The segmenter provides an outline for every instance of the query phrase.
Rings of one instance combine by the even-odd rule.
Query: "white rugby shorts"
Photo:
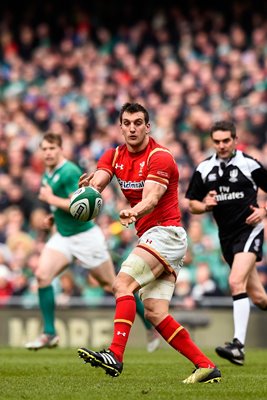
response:
[[[90,229],[84,232],[75,235],[69,236],[63,236],[58,232],[53,235],[47,242],[45,246],[60,252],[64,254],[71,263],[75,257],[81,262],[83,267],[87,269],[91,269],[100,266],[103,262],[107,261],[110,257],[104,235],[101,230],[98,226],[95,226]]]
[[[165,262],[168,265],[175,271],[176,276],[178,276],[179,271],[183,264],[184,257],[187,249],[187,235],[185,230],[183,227],[169,226],[156,226],[151,228],[141,236],[137,244],[149,249],[155,250],[156,254],[158,254]]]

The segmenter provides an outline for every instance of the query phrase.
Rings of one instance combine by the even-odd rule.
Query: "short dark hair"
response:
[[[42,145],[42,142],[45,141],[49,142],[50,143],[55,143],[60,147],[62,147],[62,139],[61,135],[52,132],[48,132],[44,134],[42,138],[41,143],[40,145]]]
[[[149,116],[148,112],[141,104],[137,103],[133,103],[127,102],[122,107],[120,111],[119,118],[121,124],[122,122],[122,116],[124,112],[130,113],[131,114],[139,112],[141,112],[144,114],[144,118],[146,125],[149,121]]]
[[[231,136],[234,140],[237,136],[236,132],[236,128],[233,122],[234,121],[222,120],[220,121],[218,121],[213,124],[210,130],[210,136],[212,137],[214,132],[219,130],[224,131],[229,131],[231,132]]]

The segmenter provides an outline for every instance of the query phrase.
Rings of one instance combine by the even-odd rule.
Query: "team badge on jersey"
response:
[[[141,162],[140,165],[139,176],[142,176],[144,165],[145,167],[145,161]]]
[[[60,175],[58,174],[57,174],[52,178],[54,179],[52,179],[55,184],[60,178]]]
[[[230,171],[230,176],[229,181],[233,183],[237,182],[239,180],[237,179],[238,173],[238,169],[234,169]]]

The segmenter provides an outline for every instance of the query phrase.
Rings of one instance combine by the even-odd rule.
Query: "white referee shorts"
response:
[[[170,226],[166,227],[162,226],[157,226],[150,229],[141,236],[137,244],[137,247],[140,247],[146,250],[155,256],[163,265],[166,271],[170,273],[174,271],[177,278],[180,268],[182,267],[184,258],[187,248],[187,236],[186,232],[183,227]]]
[[[104,235],[101,230],[98,226],[94,226],[94,227],[84,232],[74,235],[66,237],[57,232],[49,239],[45,246],[60,252],[64,254],[69,261],[72,262],[74,258],[78,259],[86,269],[91,269],[100,266],[103,262],[107,261],[110,257]]]

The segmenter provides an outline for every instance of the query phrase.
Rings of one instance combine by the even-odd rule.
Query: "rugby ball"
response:
[[[75,191],[72,196],[70,200],[69,210],[73,218],[77,220],[85,222],[95,218],[99,213],[101,209],[103,202],[101,194],[95,189],[92,187],[88,186],[86,187],[82,187]]]

